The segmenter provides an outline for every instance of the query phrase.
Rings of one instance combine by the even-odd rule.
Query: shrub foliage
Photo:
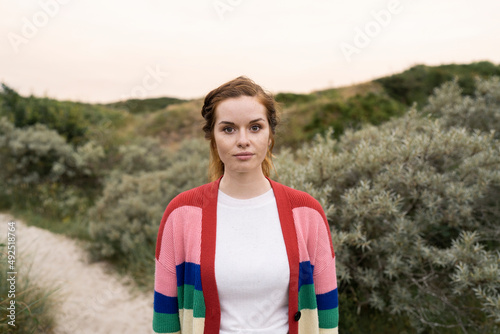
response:
[[[429,104],[424,108],[424,112],[428,112],[437,117],[441,117],[446,127],[463,127],[469,129],[469,131],[478,130],[486,132],[495,131],[495,138],[500,139],[500,110],[498,107],[500,104],[500,77],[493,77],[489,80],[482,80],[476,79],[476,90],[473,96],[463,96],[463,90],[456,79],[444,84],[439,88],[435,89],[434,95],[429,98]]]
[[[133,163],[134,159],[130,159],[126,157],[137,157],[140,152],[135,145],[121,150],[125,152],[123,162],[130,173],[125,173],[120,170],[116,170],[107,181],[102,196],[90,211],[90,234],[93,242],[90,248],[91,253],[95,259],[108,260],[118,263],[142,283],[148,285],[152,284],[156,238],[160,221],[164,211],[170,200],[183,191],[190,189],[207,182],[208,152],[207,143],[202,140],[185,141],[177,151],[172,153],[163,161],[162,157],[168,152],[160,153],[148,166],[141,164]]]
[[[487,61],[482,61],[469,64],[453,64],[437,66],[433,66],[417,65],[401,73],[378,79],[374,81],[381,83],[389,95],[396,100],[408,105],[416,102],[420,104],[425,104],[428,96],[433,92],[434,88],[441,85],[457,76],[458,78],[458,84],[464,89],[464,94],[473,95],[475,88],[474,78],[478,77],[487,78],[491,76],[500,76],[500,66]]]
[[[3,162],[0,173],[6,182],[13,185],[26,184],[36,184],[48,182],[56,182],[65,183],[89,181],[98,173],[96,163],[105,156],[102,148],[91,141],[77,148],[67,142],[57,131],[50,129],[45,125],[40,123],[22,128],[17,128],[3,116],[0,120],[0,156]]]
[[[98,124],[113,124],[114,127],[125,122],[127,114],[122,111],[115,110],[101,106],[75,102],[59,101],[47,98],[40,98],[32,96],[26,97],[21,96],[13,89],[2,83],[0,89],[0,118],[5,117],[18,128],[22,128],[28,126],[32,126],[38,123],[46,125],[49,128],[55,130],[66,140],[70,143],[78,145],[82,145],[94,135],[89,129],[95,128]]]
[[[443,118],[435,119],[426,116],[412,108],[405,116],[377,127],[367,125],[360,131],[347,131],[340,141],[333,140],[331,132],[325,137],[319,137],[295,153],[285,152],[279,159],[278,169],[280,181],[311,193],[323,204],[333,229],[332,235],[336,249],[340,289],[345,298],[356,301],[358,309],[369,313],[374,311],[406,317],[414,329],[420,331],[441,331],[445,330],[482,333],[499,331],[500,321],[500,267],[498,213],[500,202],[500,146],[493,133],[486,132],[490,127],[474,129],[476,122],[466,118],[457,124],[452,122],[455,118],[446,115],[460,114],[464,103],[473,106],[484,105],[483,100],[488,100],[486,116],[478,109],[476,118],[493,117],[491,125],[500,111],[500,101],[489,96],[499,96],[498,78],[479,82],[475,97],[465,98],[450,93],[456,86],[449,83],[437,90],[430,102],[428,110],[441,111]],[[441,104],[436,101],[448,101]]]

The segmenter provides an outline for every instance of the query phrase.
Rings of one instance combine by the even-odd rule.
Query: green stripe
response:
[[[203,292],[195,289],[193,285],[186,284],[177,288],[178,294],[178,303],[179,309],[186,309],[193,310],[193,316],[199,318],[205,317],[205,305],[204,301]]]
[[[182,296],[182,298],[178,297],[178,301],[179,309],[193,309],[193,297],[194,285],[185,284],[182,286],[178,287],[178,296]]]
[[[319,326],[321,328],[327,329],[334,328],[338,327],[339,317],[338,307],[333,309],[327,310],[318,310]]]
[[[182,286],[178,286],[177,288],[178,308],[181,309],[185,307],[183,307],[184,303],[184,285]]]
[[[198,318],[204,318],[205,316],[205,305],[204,301],[203,292],[195,289],[194,292],[194,304],[193,317]]]
[[[171,314],[154,312],[153,321],[153,331],[160,333],[175,333],[180,331],[180,323],[178,314]]]
[[[306,309],[316,309],[317,307],[316,297],[315,292],[314,285],[312,284],[304,284],[306,285],[302,285],[299,291],[299,297],[298,295],[299,305],[299,310]]]

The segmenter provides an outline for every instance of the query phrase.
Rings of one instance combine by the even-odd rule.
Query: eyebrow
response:
[[[226,121],[222,121],[218,123],[219,125],[222,124],[235,125],[235,123],[233,122]],[[253,120],[249,122],[249,124],[258,122],[259,121],[264,121],[264,119],[263,118],[259,118],[254,120]]]

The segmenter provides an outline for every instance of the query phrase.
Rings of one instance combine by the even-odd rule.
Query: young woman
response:
[[[269,178],[277,117],[274,98],[247,77],[239,77],[210,92],[205,99],[201,114],[206,122],[204,129],[206,138],[210,140],[210,171],[212,182],[180,194],[169,203],[161,221],[157,240],[153,329],[160,333],[184,333],[227,334],[231,333],[292,334],[336,333],[338,324],[338,306],[335,257],[328,224],[324,212],[319,203],[308,194],[282,185]]]

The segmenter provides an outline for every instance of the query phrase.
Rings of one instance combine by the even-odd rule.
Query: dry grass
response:
[[[9,288],[10,284],[6,284],[7,280],[7,272],[10,271],[8,267],[6,245],[4,240],[1,240],[0,246],[2,257],[0,265],[0,279],[2,283],[0,287],[0,332],[12,334],[17,333],[31,333],[52,334],[54,327],[54,320],[53,307],[55,302],[51,294],[55,291],[50,291],[32,281],[28,278],[30,269],[29,263],[23,262],[23,258],[16,254],[16,271],[17,269],[15,296],[10,293]],[[15,327],[8,323],[14,320],[8,317],[10,310],[11,300],[15,301]]]
[[[369,93],[382,93],[384,92],[383,88],[381,84],[374,82],[371,81],[367,82],[338,88],[337,91],[341,97],[345,100],[356,95],[365,95]]]

